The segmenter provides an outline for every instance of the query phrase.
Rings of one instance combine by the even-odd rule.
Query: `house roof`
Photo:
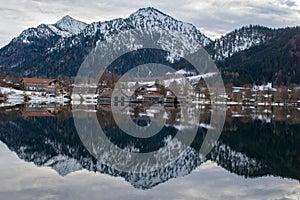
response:
[[[55,81],[56,79],[40,78],[24,78],[23,77],[22,82],[27,83],[43,84],[49,84],[51,82]]]

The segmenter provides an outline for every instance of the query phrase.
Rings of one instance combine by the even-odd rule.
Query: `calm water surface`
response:
[[[300,199],[300,110],[293,107],[228,107],[225,124],[221,136],[210,153],[202,158],[198,153],[208,129],[212,128],[210,124],[211,109],[207,107],[192,106],[189,116],[184,116],[178,108],[159,109],[161,107],[149,108],[134,104],[124,115],[130,116],[135,123],[141,126],[147,126],[150,122],[150,117],[165,116],[166,122],[160,137],[156,137],[151,140],[134,140],[122,132],[117,126],[109,106],[103,106],[73,107],[73,112],[84,119],[96,114],[98,122],[103,129],[108,139],[121,148],[129,147],[134,150],[143,151],[149,151],[163,145],[166,137],[173,137],[179,129],[188,129],[188,126],[178,126],[178,118],[186,118],[189,122],[195,110],[200,111],[201,115],[197,134],[193,142],[186,151],[167,167],[148,173],[138,173],[118,171],[95,157],[85,146],[83,138],[76,130],[74,123],[71,106],[61,106],[55,105],[30,105],[0,109],[0,199],[142,199],[290,199]]]

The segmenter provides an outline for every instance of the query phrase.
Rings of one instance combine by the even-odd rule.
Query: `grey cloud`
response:
[[[296,5],[296,2],[292,0],[281,0],[281,4],[286,5],[289,7],[292,7]]]
[[[288,10],[276,7],[270,7],[263,5],[262,6],[252,7],[251,10],[256,14],[273,15],[271,14],[280,15],[286,15],[290,14],[290,11]]]

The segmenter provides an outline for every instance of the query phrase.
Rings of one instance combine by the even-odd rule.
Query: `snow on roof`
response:
[[[181,75],[186,74],[188,73],[184,70],[182,69],[180,70],[175,72],[175,74],[183,74]]]
[[[235,86],[233,87],[232,88],[232,89],[243,90],[248,90],[252,88],[247,87],[239,87]]]
[[[150,87],[152,88],[147,88],[147,91],[159,91],[159,88],[155,87]]]
[[[256,90],[263,91],[269,90],[273,91],[277,91],[275,90],[277,89],[272,87],[272,83],[268,83],[264,85],[255,85],[252,87],[252,91],[258,91]]]

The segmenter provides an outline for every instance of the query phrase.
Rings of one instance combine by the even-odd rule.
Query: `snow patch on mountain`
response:
[[[30,28],[26,30],[25,30],[17,37],[12,40],[15,41],[20,41],[24,43],[25,44],[29,44],[34,43],[36,39],[42,39],[46,40],[52,37],[58,36],[64,38],[72,36],[80,33],[87,25],[86,23],[77,20],[67,15],[54,24],[42,24],[38,26],[35,28]]]
[[[227,34],[219,39],[217,39],[214,43],[213,49],[216,53],[212,56],[214,60],[223,60],[227,58],[232,56],[236,53],[251,48],[251,47],[260,45],[264,43],[272,38],[272,30],[265,27],[258,26],[254,26],[250,25],[251,26],[246,26],[234,31]]]
[[[57,22],[54,25],[58,28],[71,34],[72,35],[74,35],[79,33],[88,25],[85,23],[80,21],[73,18],[68,15],[65,16]]]
[[[36,39],[44,39],[46,40],[50,38],[51,37],[53,37],[57,34],[52,30],[51,29],[48,25],[42,24],[35,28],[30,28],[26,30],[22,31],[22,33],[17,37],[13,39],[13,43],[14,42],[20,41],[26,44],[34,43]]]
[[[189,174],[198,166],[206,160],[200,156],[199,155],[195,150],[189,147],[188,147],[176,161],[170,165],[165,167],[166,168],[161,168],[155,171],[150,171],[146,173],[131,173],[126,176],[125,179],[127,181],[136,188],[149,189],[157,185],[167,181],[173,178],[185,176]]]
[[[170,34],[182,34],[186,36],[186,40],[191,40],[198,44],[196,45],[206,46],[211,43],[211,40],[203,34],[194,26],[190,24],[179,21],[153,8],[150,7],[146,8],[142,8],[137,11],[129,16],[130,17],[124,19],[120,18],[102,22],[94,22],[88,25],[82,30],[82,34],[79,34],[70,41],[66,41],[62,38],[55,46],[48,49],[48,53],[56,52],[63,48],[77,46],[81,44],[82,38],[93,39],[99,42],[106,40],[114,34],[127,30],[135,29],[142,30],[152,30],[149,28],[159,28],[170,32]],[[167,46],[170,50],[178,47],[178,41],[160,41],[162,42],[161,46]],[[182,45],[182,48],[187,49],[195,49],[195,44],[191,45]],[[170,55],[170,59],[173,59],[174,55]],[[187,41],[183,42],[184,43],[191,44]]]
[[[137,28],[143,28],[147,27],[149,28],[156,27],[160,27],[167,30],[174,31],[182,33],[186,35],[190,38],[195,39],[203,46],[206,46],[211,43],[211,40],[199,31],[196,27],[191,24],[182,22],[175,19],[170,16],[165,14],[158,10],[152,7],[148,7],[146,8],[142,8],[137,11],[129,16],[128,20],[130,20],[133,26]]]
[[[227,145],[219,143],[214,149],[211,153],[211,160],[216,162],[221,165],[225,168],[231,171],[234,171],[236,174],[247,175],[253,174],[261,169],[266,168],[266,166],[260,161],[250,157],[240,152],[234,150],[230,147]]]
[[[74,172],[82,169],[82,165],[80,164],[78,160],[69,157],[64,155],[58,155],[48,160],[44,165],[44,166],[51,167],[56,171],[60,174],[58,175],[64,176],[72,172]]]

